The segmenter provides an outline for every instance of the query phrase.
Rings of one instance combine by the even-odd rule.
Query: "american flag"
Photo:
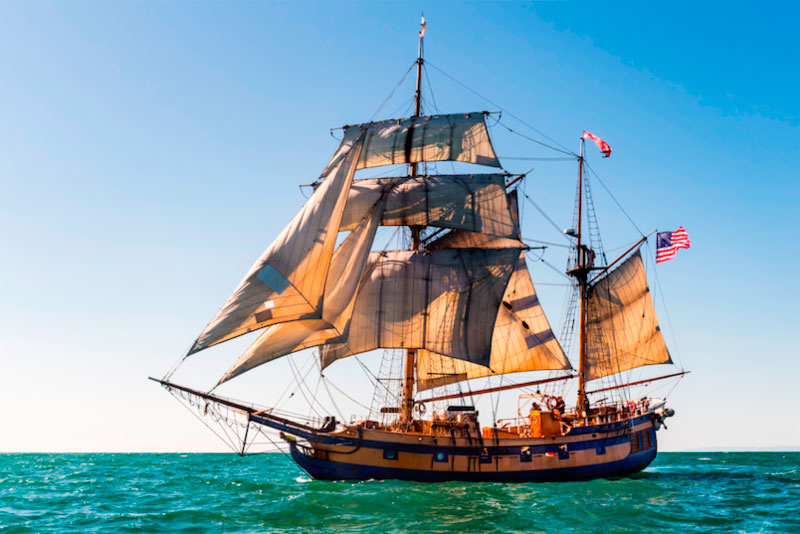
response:
[[[686,231],[683,227],[679,227],[676,231],[670,232],[659,232],[657,235],[656,264],[667,261],[674,257],[678,249],[685,248],[690,248],[691,244]]]

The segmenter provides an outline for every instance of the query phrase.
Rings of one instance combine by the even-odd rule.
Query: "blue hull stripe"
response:
[[[296,445],[291,443],[291,452],[293,459],[314,478],[324,480],[349,480],[394,479],[425,482],[435,482],[456,480],[461,481],[506,482],[525,482],[583,480],[601,477],[617,477],[631,474],[643,470],[656,457],[656,447],[631,454],[625,459],[611,462],[582,466],[548,469],[513,471],[500,471],[492,470],[467,472],[461,471],[439,471],[393,468],[343,463],[317,459],[306,456],[298,451]]]

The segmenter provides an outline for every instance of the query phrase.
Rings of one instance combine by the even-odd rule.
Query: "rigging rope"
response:
[[[570,156],[575,156],[568,159],[574,159],[577,157],[570,151],[566,150],[562,150],[553,146],[532,138],[514,130],[507,125],[498,120],[497,124],[505,128],[510,132],[523,138],[540,145],[555,151],[566,154]]]
[[[570,238],[564,234],[562,229],[545,213],[543,209],[538,206],[531,198],[527,193],[523,192],[524,198],[547,220],[558,232],[564,238],[571,243]]]
[[[440,73],[452,81],[461,86],[485,101],[518,121],[540,135],[562,148],[564,150],[553,149],[575,157],[578,157],[578,155],[570,151],[563,145],[543,132],[529,124],[519,117],[510,112],[455,78],[433,64],[430,61],[426,60],[426,64],[432,67]]]
[[[614,202],[617,206],[623,213],[636,230],[642,237],[645,235],[622,206],[610,190],[604,183],[595,170],[584,160],[584,164],[594,176],[609,195]]]
[[[500,156],[496,156],[500,159],[511,160],[534,161],[574,161],[575,158],[571,157],[538,157],[516,156]]]
[[[400,80],[395,86],[386,98],[373,115],[370,120],[371,123],[380,112],[383,108],[390,100],[394,95],[399,88],[405,81],[409,74],[417,63],[417,61],[415,60]]]

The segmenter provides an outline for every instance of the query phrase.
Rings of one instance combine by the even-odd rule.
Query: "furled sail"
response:
[[[231,296],[197,339],[190,350],[190,354],[235,337],[274,323],[303,318],[319,318],[321,301],[328,268],[335,245],[339,226],[363,143],[363,136],[356,136],[342,143],[329,164],[322,183],[277,238],[255,263]]]
[[[497,236],[518,238],[516,226],[513,220],[505,188],[505,174],[478,174],[474,175],[439,175],[357,180],[351,187],[340,230],[348,230],[354,228],[381,195],[388,194],[381,224],[387,226],[432,226],[444,228],[461,229]]]
[[[372,252],[363,277],[347,331],[339,343],[332,342],[321,348],[323,368],[340,358],[379,348],[425,349],[452,357],[464,359],[484,365],[489,363],[494,322],[519,253],[519,249],[444,249],[425,252],[403,251]]]
[[[449,161],[459,161],[489,166],[500,167],[489,137],[483,112],[467,113],[394,119],[345,127],[342,143],[351,143],[365,131],[364,147],[358,162],[357,169],[361,169],[393,164],[404,164],[422,162]]]
[[[671,363],[671,359],[658,323],[640,252],[638,250],[623,263],[590,287],[587,303],[587,346],[586,363],[584,371],[586,380],[592,380],[645,365]]]
[[[490,361],[488,367],[452,358],[424,350],[417,350],[417,387],[420,391],[456,382],[498,374],[528,371],[571,369],[570,364],[553,333],[539,301],[522,251],[519,255],[514,271],[507,287],[494,324]],[[492,238],[470,232],[455,231],[440,239],[447,247],[470,246],[480,246],[486,248],[506,243],[511,240]]]
[[[320,345],[331,339],[338,337],[345,331],[352,311],[359,283],[370,253],[370,249],[385,205],[385,197],[377,199],[368,213],[338,248],[334,252],[325,286],[321,319],[304,319],[269,325],[240,357],[233,366],[222,378],[219,383],[225,382],[257,366],[285,355],[307,348]]]

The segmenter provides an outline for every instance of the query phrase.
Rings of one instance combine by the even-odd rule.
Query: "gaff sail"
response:
[[[629,258],[590,287],[587,302],[587,350],[584,374],[587,381],[603,377],[642,366],[673,363],[671,359],[658,323],[640,252],[636,250]]]

